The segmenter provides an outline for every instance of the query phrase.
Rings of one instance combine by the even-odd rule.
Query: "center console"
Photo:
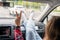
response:
[[[13,26],[9,25],[0,25],[0,40],[14,40],[13,28]]]

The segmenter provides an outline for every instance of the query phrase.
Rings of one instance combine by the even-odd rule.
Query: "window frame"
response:
[[[44,23],[45,19],[47,23],[49,19],[48,20],[49,13],[50,15],[52,11],[53,12],[56,8],[60,6],[60,5],[58,5],[50,11],[43,21]]]

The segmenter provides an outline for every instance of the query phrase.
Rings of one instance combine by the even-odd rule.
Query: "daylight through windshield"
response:
[[[24,0],[20,1],[22,0],[18,1],[11,1],[7,0],[8,4],[7,2],[3,9],[1,6],[0,11],[1,9],[0,13],[0,17],[11,17],[9,18],[13,17],[14,18],[16,13],[15,12],[16,10],[19,14],[22,9],[23,13],[25,13],[27,18],[31,13],[34,13],[33,19],[34,17],[34,19],[38,17],[36,16],[40,16],[41,12],[43,12],[47,5],[47,3],[42,3],[34,2],[22,1]],[[9,5],[10,5],[10,6],[9,7]],[[7,10],[4,10],[5,9]],[[5,12],[2,12],[3,11]],[[1,15],[1,13],[2,13],[2,14]]]

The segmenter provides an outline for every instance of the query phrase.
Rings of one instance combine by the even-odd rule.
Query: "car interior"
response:
[[[60,7],[60,0],[21,0],[23,1],[27,2],[25,1],[30,2],[32,2],[41,3],[45,5],[44,8],[42,5],[41,8],[43,7],[42,12],[40,9],[39,11],[41,12],[34,11],[36,12],[32,12],[39,15],[34,16],[35,26],[36,24],[36,30],[40,37],[43,39],[44,35],[45,31],[44,33],[45,29],[45,26],[50,18],[49,19],[50,16],[49,15],[53,13],[54,9],[56,9],[59,5]],[[2,14],[4,16],[0,16],[0,40],[14,40],[14,30],[16,26],[14,22],[14,21],[16,17],[15,18],[16,14],[12,13],[9,13],[8,17],[7,15],[6,17],[4,13],[4,15]],[[23,35],[24,40],[26,40],[26,34],[25,36],[26,32],[26,31],[23,24],[21,24],[21,28]],[[4,8],[5,7],[10,7],[10,3],[5,1],[3,3]],[[8,29],[8,33],[6,32]],[[28,16],[30,13],[27,15]],[[54,16],[56,15],[51,15]],[[38,9],[39,9],[39,8],[38,7]],[[7,11],[6,10],[6,12],[7,12]],[[36,18],[36,19],[35,20],[35,18]]]

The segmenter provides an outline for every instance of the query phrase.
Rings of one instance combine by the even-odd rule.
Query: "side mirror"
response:
[[[36,22],[36,27],[37,25],[39,30],[44,30],[45,28],[45,24],[41,22]]]

